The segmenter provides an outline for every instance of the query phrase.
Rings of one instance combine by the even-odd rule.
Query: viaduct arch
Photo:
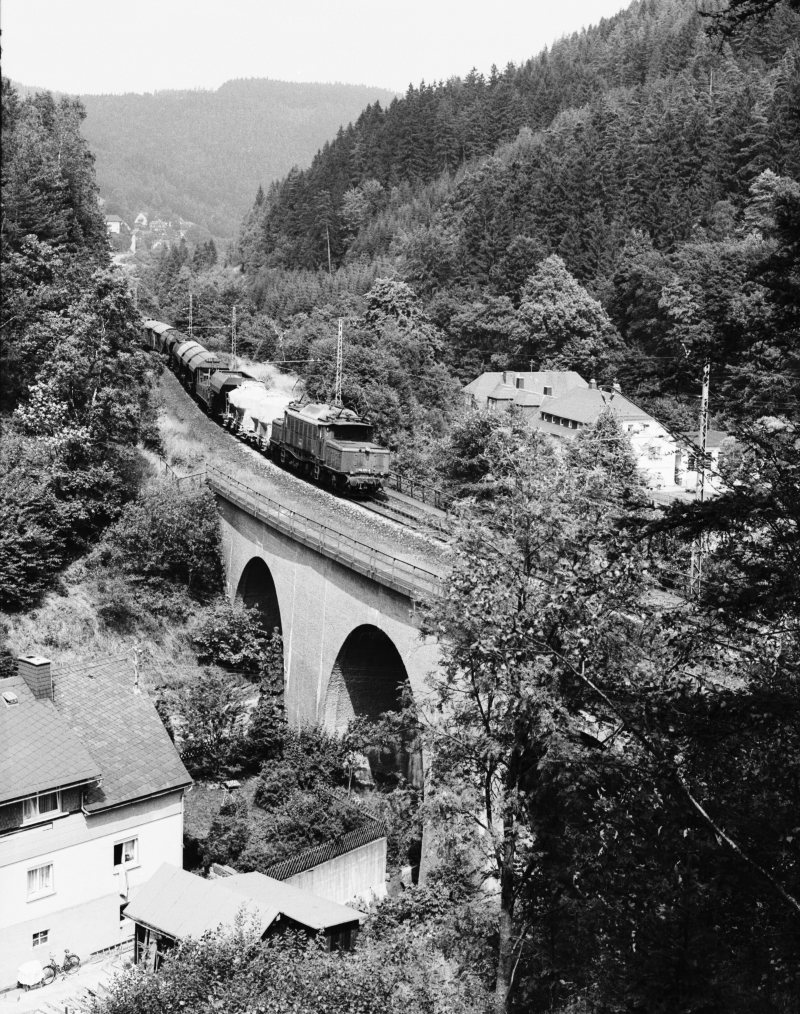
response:
[[[259,518],[257,509],[235,501],[214,485],[220,510],[228,599],[258,607],[269,621],[281,630],[284,644],[285,698],[287,717],[293,725],[320,724],[332,731],[341,730],[355,713],[375,718],[382,711],[395,709],[399,705],[400,686],[408,684],[416,697],[424,696],[426,676],[438,666],[438,646],[430,639],[421,639],[410,594],[381,574],[363,573],[283,531]]]

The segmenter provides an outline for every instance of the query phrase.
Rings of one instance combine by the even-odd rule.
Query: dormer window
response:
[[[60,815],[60,793],[56,791],[43,794],[24,800],[23,807],[23,819],[25,823],[44,820],[54,816]]]

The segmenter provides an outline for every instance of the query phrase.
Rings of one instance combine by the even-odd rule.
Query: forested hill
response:
[[[292,171],[251,214],[244,224],[242,252],[249,269],[271,264],[314,269],[327,264],[328,240],[334,264],[390,252],[403,255],[407,280],[426,288],[463,281],[512,293],[543,254],[559,253],[579,279],[590,282],[610,266],[631,227],[645,230],[659,247],[687,238],[700,220],[719,200],[741,200],[752,180],[765,168],[790,175],[800,169],[797,15],[781,8],[770,21],[723,45],[710,37],[691,0],[643,0],[597,26],[564,39],[521,66],[493,72],[488,80],[473,72],[461,79],[413,88],[385,109],[374,103],[317,155],[308,171]]]
[[[130,222],[139,211],[164,218],[179,216],[206,227],[216,237],[232,236],[260,184],[266,187],[296,165],[307,166],[324,141],[352,121],[369,102],[389,102],[395,93],[378,88],[340,84],[301,84],[262,79],[231,80],[216,90],[159,91],[153,94],[87,95],[80,97],[87,114],[82,130],[96,157],[97,179],[101,194],[108,202],[108,208]]]

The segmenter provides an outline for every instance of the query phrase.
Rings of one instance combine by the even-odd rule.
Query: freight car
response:
[[[290,403],[281,416],[270,421],[269,409],[253,409],[246,412],[243,407],[232,404],[230,395],[244,383],[255,379],[246,371],[227,369],[218,356],[170,325],[151,319],[142,321],[142,340],[147,347],[166,356],[171,368],[208,414],[238,433],[273,459],[337,490],[352,492],[379,490],[389,474],[390,452],[374,442],[373,427],[351,410],[322,404]]]
[[[316,480],[329,484],[335,489],[350,492],[379,490],[388,476],[390,452],[374,442],[373,427],[351,410],[315,403],[301,406],[299,402],[292,402],[285,410],[283,416],[273,420],[269,443],[271,456],[285,465],[290,465]]]

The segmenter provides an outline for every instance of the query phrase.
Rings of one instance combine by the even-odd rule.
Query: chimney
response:
[[[612,386],[613,391],[618,394],[622,393],[620,383],[615,379]]]
[[[516,377],[516,389],[525,389],[525,377]]]
[[[589,389],[594,390],[598,389],[597,388],[597,383],[595,378],[592,378],[589,383]]]
[[[25,681],[35,698],[53,700],[53,689],[50,660],[39,656],[20,656],[18,660],[18,673]]]

